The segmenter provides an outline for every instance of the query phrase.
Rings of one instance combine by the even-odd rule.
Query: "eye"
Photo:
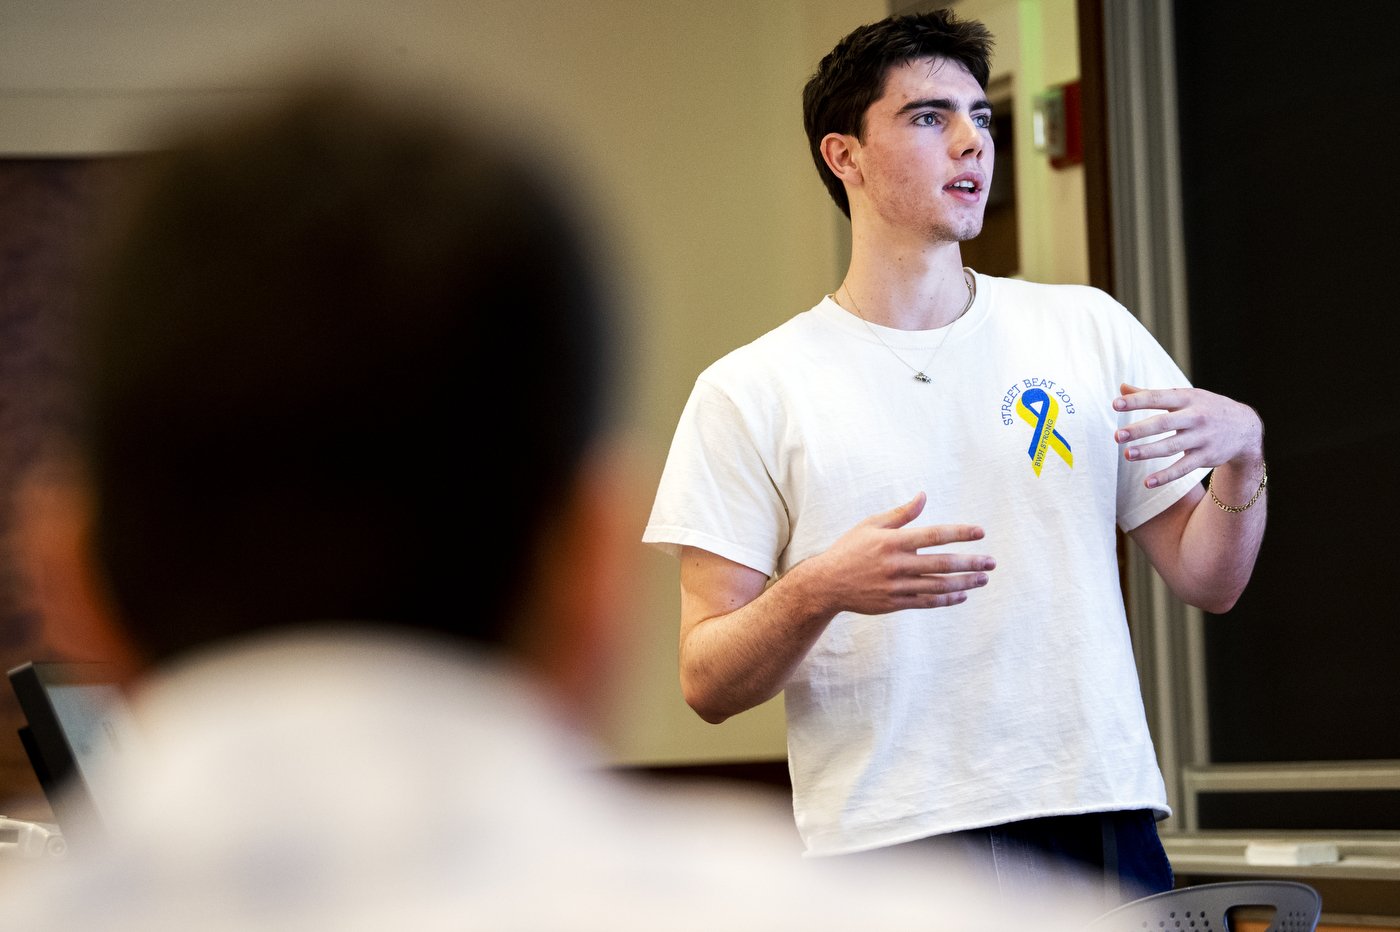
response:
[[[987,112],[972,115],[972,120],[975,126],[984,129],[990,128],[992,121],[992,115]]]
[[[930,126],[937,125],[940,121],[937,112],[926,112],[917,115],[914,119],[913,124],[923,126]]]

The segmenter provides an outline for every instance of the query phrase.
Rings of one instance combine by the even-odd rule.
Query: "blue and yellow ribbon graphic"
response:
[[[1039,478],[1048,450],[1052,449],[1073,469],[1073,457],[1070,446],[1054,428],[1058,412],[1058,403],[1041,388],[1032,388],[1024,392],[1018,399],[1016,405],[1017,413],[1034,427],[1029,453],[1035,473]],[[1038,403],[1040,408],[1032,407]]]

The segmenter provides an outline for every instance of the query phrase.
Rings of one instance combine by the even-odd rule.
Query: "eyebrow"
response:
[[[958,108],[950,98],[932,98],[911,101],[907,103],[897,111],[897,116],[915,110],[928,109],[948,110],[956,112]],[[986,98],[975,100],[969,107],[969,112],[993,109],[991,104]]]

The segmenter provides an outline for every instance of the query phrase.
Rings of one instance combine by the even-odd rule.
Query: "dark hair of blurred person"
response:
[[[270,115],[234,122],[156,158],[95,296],[88,397],[90,450],[98,504],[98,548],[125,623],[152,660],[232,635],[313,620],[371,621],[433,629],[491,644],[505,641],[534,561],[542,523],[560,513],[589,445],[604,424],[610,343],[583,247],[552,190],[484,135],[455,130],[426,111],[386,108],[364,94],[325,88],[300,96]]]

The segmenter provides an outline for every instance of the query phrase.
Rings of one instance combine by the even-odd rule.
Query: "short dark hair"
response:
[[[950,10],[938,10],[933,12],[894,16],[856,28],[825,56],[803,90],[803,118],[811,153],[824,184],[846,216],[850,216],[849,200],[843,184],[826,165],[820,150],[821,139],[833,132],[863,139],[865,114],[871,105],[882,96],[890,69],[918,59],[941,58],[961,63],[985,90],[988,81],[993,37],[981,22],[958,19]]]
[[[434,629],[493,644],[504,644],[545,516],[559,506],[604,420],[611,344],[586,249],[558,195],[518,155],[497,149],[495,132],[469,129],[427,107],[387,102],[364,92],[322,86],[276,108],[188,139],[154,159],[93,296],[86,392],[88,443],[97,502],[97,545],[122,618],[153,660],[219,638],[282,625],[323,621],[380,622]]]

